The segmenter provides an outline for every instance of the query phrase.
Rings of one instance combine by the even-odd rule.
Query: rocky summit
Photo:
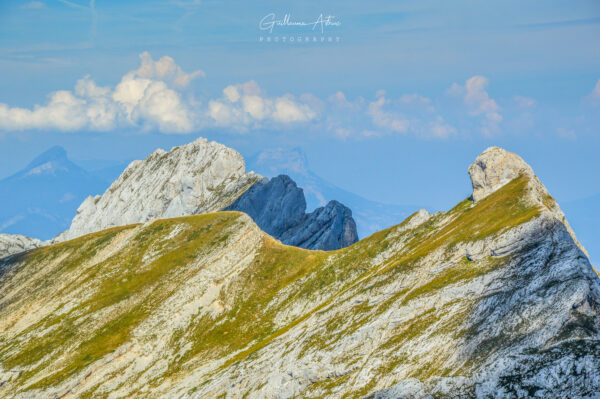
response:
[[[62,241],[111,227],[143,222],[160,218],[165,218],[217,211],[230,204],[261,177],[251,172],[246,173],[244,160],[240,154],[234,150],[218,143],[201,138],[189,144],[174,148],[168,152],[158,149],[144,160],[132,162],[104,194],[88,198],[81,204],[69,229],[57,237],[55,241]]]
[[[244,158],[236,151],[223,145],[200,138],[192,143],[174,148],[168,152],[159,149],[143,161],[133,161],[103,195],[87,198],[78,209],[69,229],[55,238],[54,242],[63,241],[108,228],[149,221],[218,211],[224,209],[242,211],[250,215],[263,230],[287,244],[310,249],[335,250],[350,245],[358,240],[355,223],[350,210],[339,202],[333,201],[309,214],[305,214],[306,203],[303,191],[288,177],[280,176],[270,180],[252,172],[246,173]]]
[[[263,231],[279,239],[286,244],[308,249],[333,250],[346,247],[358,241],[356,226],[351,210],[337,201],[331,201],[324,207],[320,207],[306,215],[306,203],[303,191],[293,180],[286,175],[281,175],[271,179],[264,179],[256,183],[225,210],[241,211],[247,213]]]
[[[401,223],[337,251],[315,251],[284,245],[261,230],[252,219],[242,212],[217,212],[115,227],[0,260],[0,398],[65,398],[388,398],[595,398],[600,390],[600,281],[556,202],[522,159],[497,147],[483,153],[470,169],[474,192],[446,213],[417,212]]]

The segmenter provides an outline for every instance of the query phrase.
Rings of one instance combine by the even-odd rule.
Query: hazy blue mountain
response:
[[[567,219],[572,227],[576,235],[579,240],[589,253],[592,262],[594,266],[598,266],[600,261],[600,193],[590,197],[574,201],[565,203],[562,207]]]
[[[75,160],[74,163],[75,163],[91,174],[96,176],[107,183],[107,187],[119,177],[132,160],[127,161],[105,160],[93,159],[95,160]]]
[[[276,148],[265,150],[247,159],[247,169],[268,177],[272,177],[282,174],[288,175],[304,190],[307,206],[307,211],[311,211],[318,207],[325,206],[330,200],[336,200],[349,207],[356,222],[359,238],[363,238],[375,232],[399,223],[419,208],[419,206],[386,204],[372,201],[338,187],[310,171],[305,154],[299,148],[291,149]]]
[[[111,182],[85,170],[68,159],[66,151],[61,147],[56,146],[38,156],[22,170],[11,176],[0,180],[0,233],[13,234],[20,234],[45,240],[53,237],[68,228],[74,216],[79,205],[87,196],[102,193]]]

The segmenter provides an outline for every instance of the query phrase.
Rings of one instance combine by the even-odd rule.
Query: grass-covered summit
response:
[[[311,251],[283,245],[261,231],[247,215],[236,212],[211,213],[114,228],[0,260],[0,397],[251,397],[255,398],[328,397],[374,397],[473,396],[516,397],[529,395],[578,397],[598,390],[600,350],[598,343],[600,283],[583,251],[578,245],[558,206],[534,175],[520,168],[494,173],[507,162],[494,163],[495,156],[481,162],[485,195],[467,198],[449,211],[432,215],[420,211],[398,225],[368,237],[347,248],[333,252]]]

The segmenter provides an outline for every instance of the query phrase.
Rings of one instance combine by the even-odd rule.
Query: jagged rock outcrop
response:
[[[531,167],[518,155],[498,147],[490,147],[477,157],[474,163],[470,165],[468,170],[473,188],[472,198],[475,202],[484,198],[518,177],[522,176],[528,179],[528,189],[521,198],[522,202],[544,207],[545,210],[550,212],[554,218],[560,221],[565,227],[578,247],[589,257],[587,252],[577,239],[563,212],[534,173]]]
[[[351,210],[337,201],[330,201],[325,207],[321,207],[306,215],[306,203],[302,188],[297,187],[294,181],[286,175],[280,175],[269,180],[265,178],[255,184],[226,209],[245,212],[267,233],[279,239],[285,244],[308,249],[334,250],[346,247],[358,241],[356,226]]]
[[[62,241],[111,227],[143,222],[159,218],[168,218],[216,211],[229,205],[261,177],[251,172],[246,173],[244,160],[240,154],[234,150],[218,143],[199,138],[192,143],[178,147],[174,147],[170,152],[158,149],[144,160],[132,162],[103,195],[87,198],[80,206],[69,230],[59,235],[55,241]]]
[[[41,246],[43,243],[39,240],[20,235],[16,235],[0,234],[0,258],[30,250]]]
[[[256,172],[264,176],[276,176],[282,174],[287,175],[296,182],[298,186],[303,188],[308,210],[312,210],[325,205],[332,200],[336,200],[351,209],[353,218],[356,222],[358,235],[363,238],[399,223],[417,210],[419,206],[407,204],[403,205],[389,204],[372,201],[340,188],[317,175],[310,168],[306,154],[299,148],[288,149],[284,148],[268,148],[247,159],[247,164]]]
[[[515,398],[544,397],[593,398],[600,388],[600,280],[570,231],[559,208],[536,177],[524,173],[474,201],[467,198],[448,212],[416,213],[400,224],[375,234],[337,252],[312,251],[283,245],[262,231],[244,212],[219,212],[115,228],[0,260],[0,398],[64,397],[193,398],[233,397],[264,398],[369,397],[382,398]]]
[[[334,250],[346,247],[353,244],[358,241],[356,226],[350,209],[337,201],[331,201],[324,207],[316,208],[313,212],[304,215],[299,224],[286,231],[281,237],[282,242],[291,245],[309,249]]]
[[[281,175],[271,179],[264,178],[252,186],[226,209],[244,212],[250,216],[265,232],[277,238],[281,237],[284,232],[297,225],[305,214],[306,204],[303,192],[292,179],[285,175]]]
[[[498,147],[490,147],[477,157],[474,163],[470,166],[468,171],[470,176],[473,188],[473,192],[472,196],[474,201],[478,201],[506,184],[521,175],[533,177],[534,173],[530,166],[523,161],[521,157]]]

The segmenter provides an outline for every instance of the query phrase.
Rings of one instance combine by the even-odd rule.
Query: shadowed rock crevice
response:
[[[245,212],[254,220],[261,229],[280,240],[285,244],[308,249],[334,250],[346,247],[358,241],[356,226],[351,210],[337,201],[331,201],[324,207],[317,208],[311,213],[306,214],[306,203],[303,191],[288,175],[280,175],[270,180],[265,178],[256,183],[225,210],[231,210]]]

